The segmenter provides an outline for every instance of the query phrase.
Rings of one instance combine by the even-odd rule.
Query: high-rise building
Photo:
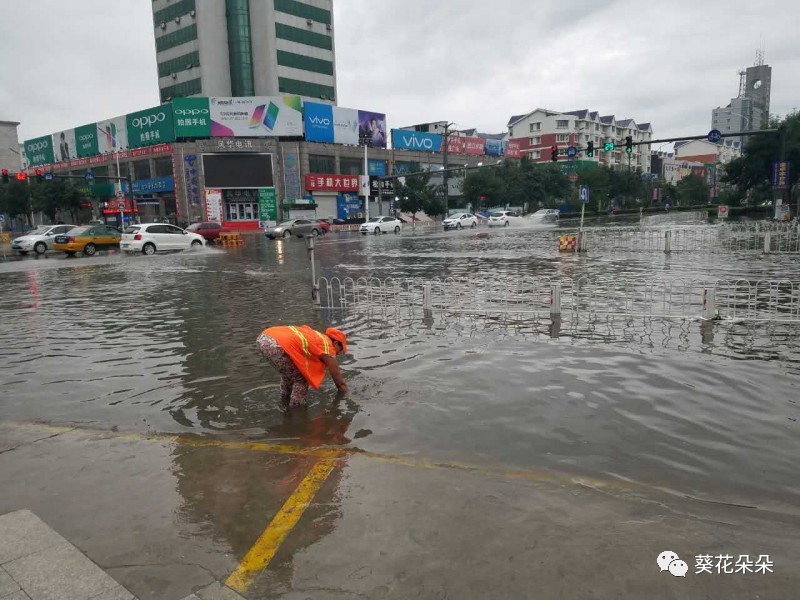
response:
[[[161,102],[177,97],[196,96],[264,96],[284,94],[295,94],[333,103],[337,101],[332,0],[152,0]]]
[[[712,110],[712,129],[716,129],[723,133],[738,133],[744,131],[761,129],[767,127],[769,120],[769,115],[771,84],[771,66],[763,64],[763,50],[759,50],[755,65],[739,71],[740,80],[738,97],[732,99],[726,107],[718,107]],[[738,136],[731,138],[742,146],[746,141],[746,136]]]

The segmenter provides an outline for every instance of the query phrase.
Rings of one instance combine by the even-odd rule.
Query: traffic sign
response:
[[[577,148],[574,146],[569,146],[567,149],[567,154],[568,158],[575,158],[577,155]]]
[[[85,180],[90,183],[94,181],[94,175],[92,171],[91,170],[87,170],[85,174]]]
[[[615,143],[612,141],[606,141],[604,145],[604,151],[613,151],[615,148]]]
[[[585,185],[581,185],[583,186],[580,186],[580,199],[582,203],[588,203],[589,201],[589,186]]]
[[[719,218],[728,217],[729,211],[728,206],[726,205],[719,205],[718,210],[718,214]]]
[[[712,143],[720,143],[722,139],[722,135],[720,131],[716,129],[712,129],[708,134],[708,141]]]
[[[119,200],[124,200],[125,198],[125,194],[123,191],[119,190],[115,192],[115,197]]]
[[[53,173],[51,172],[46,172],[44,175],[44,179],[47,181],[52,181],[54,177]]]

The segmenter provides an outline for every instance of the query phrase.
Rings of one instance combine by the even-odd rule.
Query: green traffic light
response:
[[[630,154],[633,152],[633,148],[629,146],[627,148],[626,146],[626,151],[629,155]]]
[[[613,151],[615,147],[615,144],[612,142],[606,142],[604,145],[604,151]]]

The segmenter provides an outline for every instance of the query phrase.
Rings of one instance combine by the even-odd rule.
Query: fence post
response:
[[[551,288],[550,311],[551,318],[560,318],[561,312],[561,285],[556,283],[557,284],[551,284]]]
[[[314,253],[315,247],[315,237],[310,234],[306,234],[306,245],[309,255],[311,265],[312,287],[312,301],[315,306],[320,306],[319,289],[318,282],[316,278],[315,267],[315,257]]]
[[[764,243],[763,252],[766,253],[770,253],[771,249],[771,233],[767,230],[764,235]]]
[[[423,309],[428,310],[432,310],[431,290],[431,286],[430,282],[425,282],[422,287],[423,299]]]
[[[671,253],[671,236],[672,232],[668,230],[668,231],[665,232],[665,247],[664,251],[666,255]]]
[[[716,296],[715,298],[716,288],[705,288],[703,294],[703,312],[702,317],[707,320],[715,319],[716,315]]]

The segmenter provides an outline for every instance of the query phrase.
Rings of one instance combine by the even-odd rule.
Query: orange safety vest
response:
[[[319,359],[320,354],[327,354],[332,356],[336,354],[332,340],[327,336],[305,325],[299,327],[293,326],[276,326],[265,329],[262,333],[275,339],[312,387],[316,389],[321,385],[325,375],[325,366]]]

